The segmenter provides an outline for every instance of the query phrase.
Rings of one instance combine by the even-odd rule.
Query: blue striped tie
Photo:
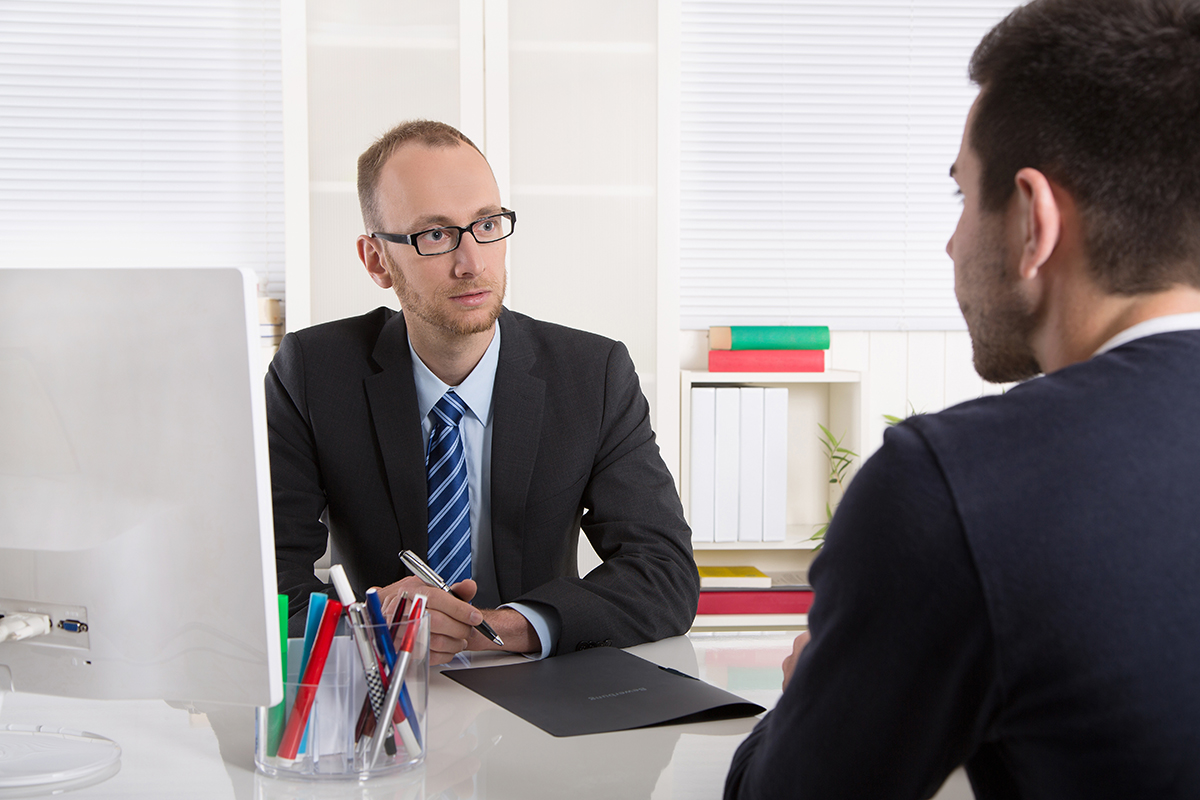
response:
[[[432,427],[428,445],[427,463],[428,511],[428,560],[434,571],[451,584],[471,577],[470,509],[465,452],[458,426],[465,410],[464,402],[451,390],[446,392],[430,412]]]

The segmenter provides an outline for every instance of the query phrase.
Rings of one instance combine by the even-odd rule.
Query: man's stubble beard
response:
[[[404,313],[413,315],[430,325],[456,335],[465,336],[484,332],[491,329],[502,311],[502,304],[506,289],[506,274],[502,273],[499,286],[488,283],[465,283],[455,288],[455,293],[461,293],[483,289],[491,290],[496,297],[485,318],[475,321],[457,319],[447,313],[434,302],[429,302],[414,292],[407,282],[402,272],[391,260],[387,250],[382,249],[383,260]]]
[[[1037,376],[1042,371],[1030,342],[1036,323],[1035,315],[1019,292],[1015,280],[1009,276],[1007,246],[1002,225],[990,228],[978,247],[971,255],[974,264],[970,267],[984,284],[976,289],[977,297],[962,307],[972,344],[974,368],[983,379],[994,384],[1021,381]]]

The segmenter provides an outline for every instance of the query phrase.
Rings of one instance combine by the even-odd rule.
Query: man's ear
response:
[[[389,289],[393,286],[392,278],[386,267],[382,250],[385,244],[382,240],[375,239],[365,235],[360,235],[356,243],[358,255],[373,281],[382,288]]]
[[[1032,168],[1023,168],[1015,175],[1016,198],[1020,243],[1019,276],[1024,279],[1036,278],[1044,264],[1049,260],[1059,243],[1062,232],[1062,215],[1050,181],[1042,172]]]

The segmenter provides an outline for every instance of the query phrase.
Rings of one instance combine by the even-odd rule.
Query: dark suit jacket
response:
[[[685,632],[695,615],[698,579],[678,493],[658,450],[631,359],[622,343],[505,311],[500,315],[501,344],[494,388],[491,481],[491,528],[500,599],[536,603],[555,612],[562,626],[556,653],[598,645],[627,646]],[[356,591],[389,584],[407,574],[397,555],[404,548],[427,554],[427,493],[421,425],[403,314],[381,307],[364,316],[328,323],[286,335],[269,369],[266,382],[279,589],[290,596],[293,632],[300,627],[309,592],[327,589],[313,574],[313,564],[325,550],[327,533],[332,537],[334,562],[343,564]],[[604,563],[582,580],[577,573],[577,541],[581,526]]]

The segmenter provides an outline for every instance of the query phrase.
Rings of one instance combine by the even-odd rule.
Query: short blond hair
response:
[[[470,139],[454,127],[442,122],[430,120],[409,120],[394,127],[377,139],[359,158],[357,164],[357,188],[364,225],[368,232],[375,232],[381,221],[380,211],[378,205],[377,189],[381,172],[388,159],[402,146],[411,142],[418,142],[428,147],[454,147],[465,144],[482,153]]]

